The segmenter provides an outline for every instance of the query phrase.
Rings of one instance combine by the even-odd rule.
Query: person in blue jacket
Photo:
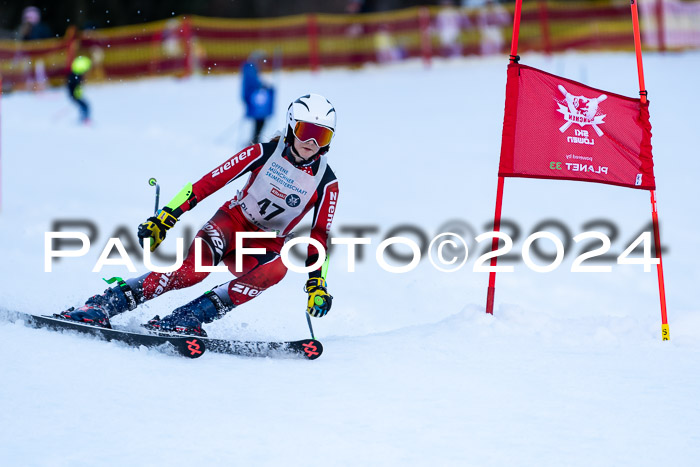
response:
[[[259,52],[253,52],[242,66],[242,98],[246,107],[246,117],[254,120],[254,129],[252,139],[253,144],[260,142],[260,135],[265,123],[266,119],[272,115],[274,106],[274,88],[270,85],[263,82],[260,78],[259,73],[259,69],[263,61],[263,55]]]

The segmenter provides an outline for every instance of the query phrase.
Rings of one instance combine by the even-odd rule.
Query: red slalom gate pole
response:
[[[495,287],[496,271],[494,270],[497,264],[497,257],[495,256],[491,258],[490,265],[492,269],[489,274],[489,283],[487,293],[486,313],[493,314],[493,310],[495,293]],[[494,219],[493,231],[497,233],[500,229],[501,213],[503,196],[504,182],[504,177],[500,176],[498,178],[497,196]],[[498,238],[494,237],[492,241],[492,251],[495,251],[498,247]]]
[[[650,190],[652,210],[652,216],[656,256],[659,260],[657,267],[657,273],[659,290],[661,313],[661,318],[662,340],[670,340],[670,331],[667,318],[667,309],[665,293],[665,288],[663,272],[663,267],[661,250],[660,233],[656,197],[655,190]]]
[[[514,21],[512,37],[511,46],[511,52],[510,57],[511,61],[515,60],[516,61],[518,45],[520,23],[522,6],[522,0],[516,0],[514,15]]]
[[[516,63],[520,60],[517,54],[519,33],[522,5],[522,0],[516,0],[510,56],[510,61]],[[497,264],[497,257],[493,256],[490,261],[491,270],[489,274],[489,282],[487,292],[486,313],[493,314],[495,291],[496,270],[494,270]],[[504,177],[499,176],[498,180],[496,201],[493,230],[495,232],[500,231],[500,226],[503,196],[504,186]],[[492,241],[492,252],[498,249],[498,239],[494,237]]]
[[[638,12],[636,0],[631,0],[631,7],[633,22],[633,28],[638,74],[640,93],[640,99],[642,103],[647,103],[647,92],[645,88],[643,67],[641,45]]]
[[[657,272],[660,301],[662,329],[662,340],[670,340],[670,331],[667,319],[667,312],[663,271],[660,236],[656,195],[655,190],[650,190],[650,199],[652,210],[652,218],[656,256],[660,262],[657,265]],[[640,35],[638,12],[636,0],[631,0],[631,10],[633,22],[633,27],[640,93],[640,100],[643,104],[647,102],[647,92],[645,88]]]

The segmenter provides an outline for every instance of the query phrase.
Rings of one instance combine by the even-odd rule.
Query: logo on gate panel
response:
[[[291,194],[287,196],[285,200],[287,205],[290,207],[297,207],[300,203],[301,200],[299,196],[295,194]]]
[[[598,125],[605,124],[604,118],[608,115],[602,113],[599,104],[607,99],[607,95],[603,94],[592,98],[581,96],[576,96],[570,93],[560,84],[557,89],[564,95],[563,99],[554,98],[558,106],[557,111],[563,114],[565,122],[559,129],[563,134],[572,124],[577,124],[582,128],[589,124],[595,131],[599,137],[604,134]],[[577,137],[568,137],[566,141],[570,142],[591,145],[595,143],[592,138],[582,138],[577,132]]]

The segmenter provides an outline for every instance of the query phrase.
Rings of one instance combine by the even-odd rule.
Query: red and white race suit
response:
[[[276,142],[257,144],[243,150],[193,184],[192,196],[172,213],[178,217],[212,194],[245,174],[250,175],[243,189],[232,199],[223,205],[197,234],[208,247],[202,248],[202,264],[206,266],[217,265],[223,262],[236,277],[228,283],[228,293],[234,305],[239,305],[255,297],[282,279],[288,270],[279,257],[286,238],[310,210],[314,208],[311,237],[326,246],[338,199],[338,182],[325,157],[320,157],[307,166],[295,166],[282,139]],[[171,273],[149,273],[143,283],[144,298],[148,300],[168,291],[191,286],[203,280],[209,272],[194,272],[194,241],[182,267]],[[235,249],[237,232],[275,231],[277,237],[269,239],[244,239],[242,246],[252,248],[266,248],[266,254],[243,256],[242,272],[235,272]],[[316,248],[309,244],[306,264],[311,265],[319,258]],[[310,278],[320,276],[320,268],[309,274]]]

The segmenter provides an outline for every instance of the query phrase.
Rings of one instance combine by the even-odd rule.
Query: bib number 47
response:
[[[270,200],[266,198],[267,199],[262,200],[257,203],[259,207],[259,212],[261,216],[265,216],[263,220],[270,220],[275,217],[282,213],[285,209]],[[270,213],[266,215],[266,214],[270,208]]]

